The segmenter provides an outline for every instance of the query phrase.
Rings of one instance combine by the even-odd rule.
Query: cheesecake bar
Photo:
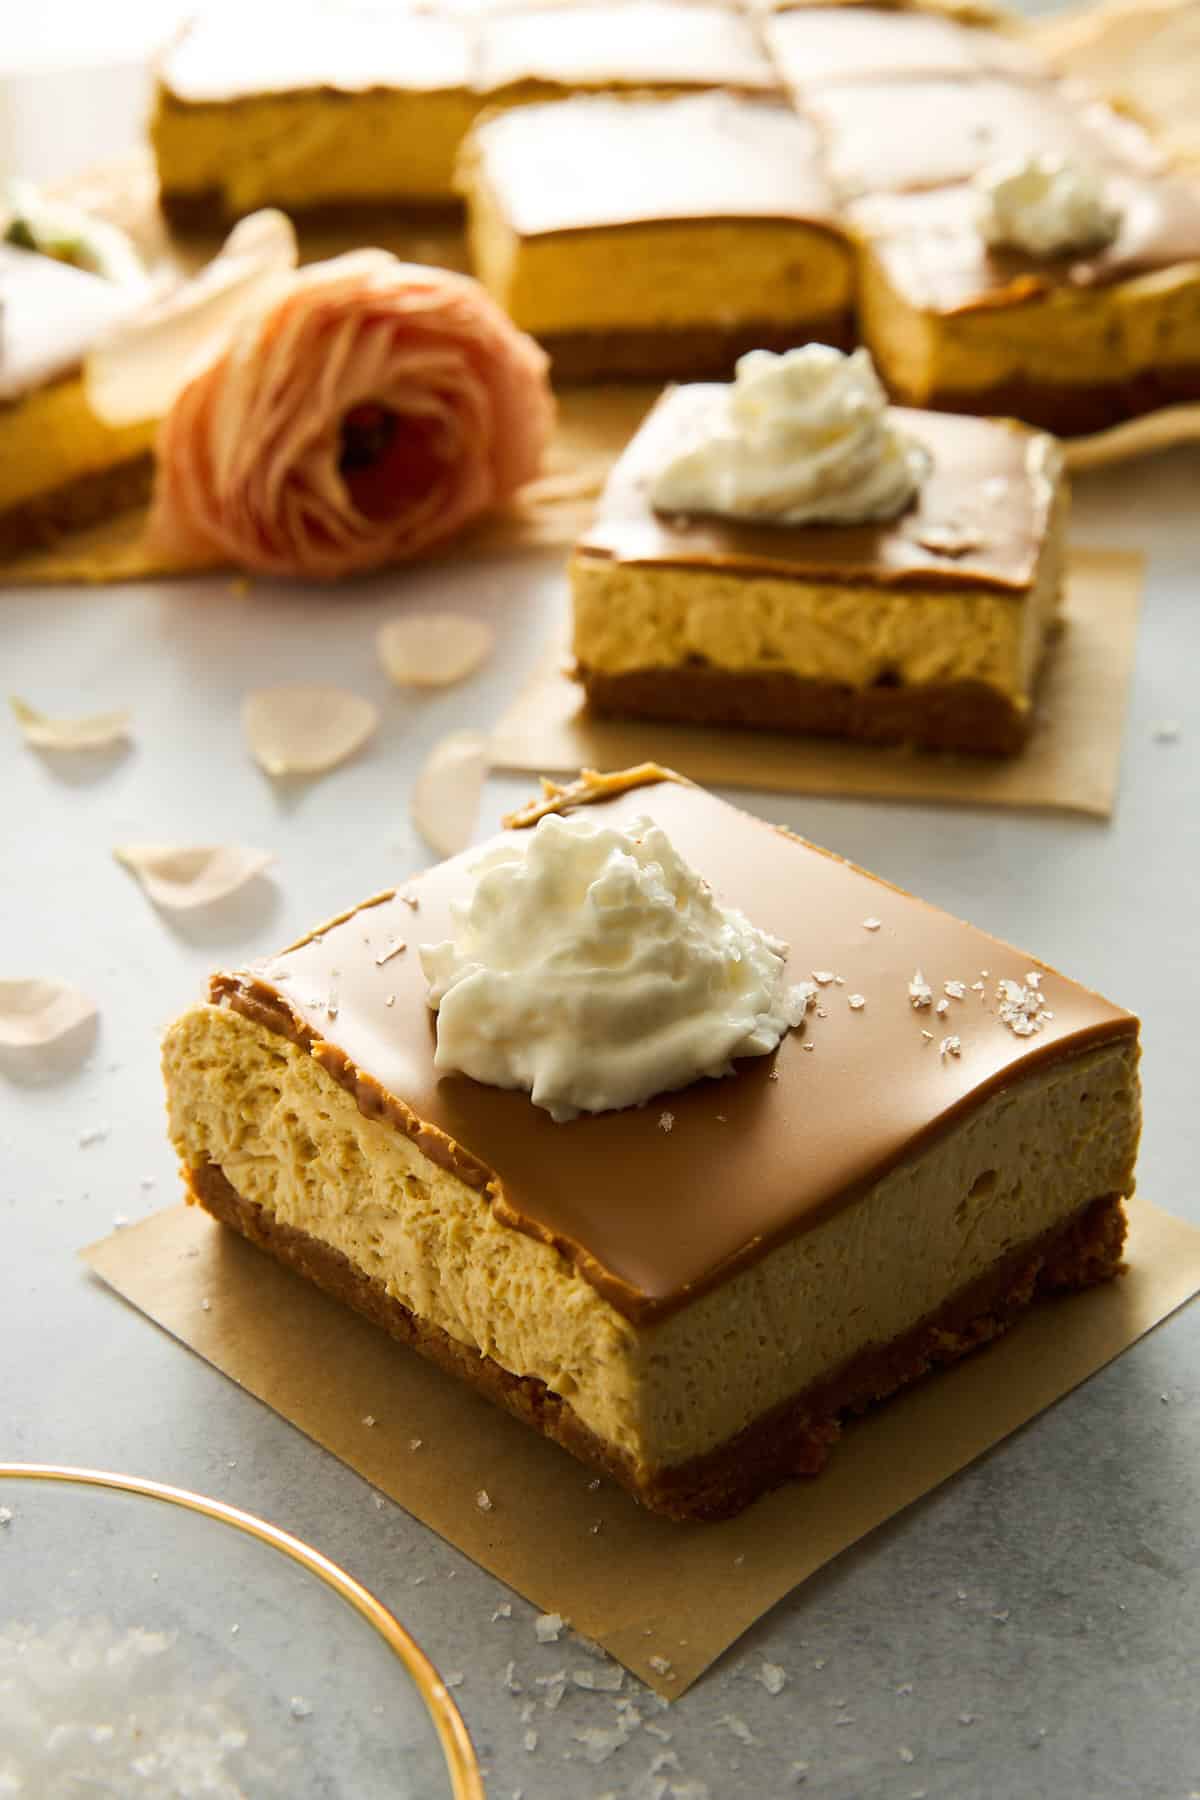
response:
[[[265,205],[293,211],[384,203],[421,207],[453,205],[452,172],[459,145],[481,102],[473,91],[474,28],[469,20],[424,10],[343,7],[330,0],[303,0],[283,16],[263,9],[225,9],[199,14],[160,60],[151,132],[164,210],[180,226],[205,226],[230,221]]]
[[[620,459],[570,565],[576,671],[592,710],[600,714],[789,731],[975,752],[1014,753],[1023,746],[1031,729],[1036,678],[1060,602],[1066,505],[1061,459],[1053,439],[1013,423],[893,408],[892,423],[928,453],[929,472],[910,507],[897,518],[862,523],[793,525],[656,512],[649,494],[657,470],[719,400],[722,390],[707,383],[668,390]]]
[[[1106,191],[1121,220],[1111,243],[1049,257],[989,246],[979,228],[979,194],[965,186],[865,199],[851,210],[859,246],[858,301],[862,326],[890,394],[911,406],[1015,416],[1065,435],[1095,431],[1163,405],[1200,399],[1200,189],[1169,177],[1151,178],[1123,173],[1110,176]]]
[[[0,557],[33,547],[144,501],[151,487],[154,421],[116,427],[100,418],[89,403],[83,375],[83,360],[96,342],[142,303],[143,293],[45,255],[5,244],[0,245]]]
[[[835,189],[844,200],[895,192],[914,191],[970,181],[990,165],[1042,156],[1061,157],[1090,166],[1154,173],[1162,160],[1142,128],[1097,101],[1083,99],[1061,84],[992,74],[963,78],[950,75],[834,82],[799,93],[801,108],[818,125]]]
[[[1034,52],[1017,37],[924,11],[884,9],[867,5],[805,6],[772,14],[764,24],[764,42],[785,87],[797,98],[813,88],[844,81],[892,81],[919,76],[950,77],[986,74],[1034,75],[1039,72]]]
[[[774,100],[716,93],[673,98],[584,96],[497,113],[480,122],[465,149],[459,177],[467,199],[469,240],[475,272],[517,323],[544,343],[559,378],[728,375],[739,353],[755,346],[782,348],[814,339],[839,346],[853,341],[852,261],[819,160],[812,126]]]
[[[771,93],[779,84],[752,23],[731,7],[698,0],[586,0],[581,4],[520,9],[487,15],[480,25],[476,81],[489,104],[516,104],[591,91],[685,91],[721,88]]]
[[[654,767],[589,778],[516,815],[496,843],[433,868],[401,895],[381,894],[268,961],[224,972],[166,1034],[170,1128],[191,1197],[221,1221],[634,1493],[649,1508],[676,1518],[724,1517],[790,1476],[819,1470],[845,1416],[996,1335],[1035,1297],[1106,1278],[1118,1268],[1139,1129],[1137,1020],[1038,961]],[[444,1070],[419,948],[451,937],[484,867],[519,866],[547,821],[580,818],[629,845],[656,827],[719,901],[770,934],[811,1004],[771,1054],[747,1055],[727,1073],[636,1104],[556,1121],[526,1093]]]

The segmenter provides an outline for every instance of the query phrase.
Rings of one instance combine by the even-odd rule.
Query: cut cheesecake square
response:
[[[599,714],[799,732],[973,752],[1014,753],[1031,731],[1036,679],[1060,604],[1067,495],[1061,456],[1052,438],[1014,423],[892,408],[893,421],[930,455],[931,468],[912,505],[896,519],[856,525],[757,524],[716,516],[668,516],[654,510],[648,494],[656,472],[717,405],[722,388],[698,383],[666,392],[614,468],[593,523],[576,544],[570,565],[575,666],[591,709]]]
[[[1030,75],[1039,72],[1031,49],[1017,37],[925,11],[881,9],[867,5],[814,6],[774,12],[764,23],[764,41],[784,86],[795,96],[832,82],[871,80],[893,81],[912,76],[965,76],[984,73]]]
[[[90,524],[144,501],[151,487],[154,421],[114,427],[100,418],[89,403],[82,371],[85,356],[102,335],[129,315],[140,299],[116,283],[44,255],[3,244],[0,253],[0,557],[57,540],[64,532]]]
[[[151,132],[164,210],[181,226],[225,223],[265,205],[303,211],[352,204],[452,205],[452,168],[463,137],[481,104],[472,90],[475,28],[468,19],[399,7],[394,11],[339,6],[331,0],[303,0],[283,17],[262,9],[223,9],[201,14],[187,26],[160,62]]]
[[[834,186],[843,199],[933,188],[969,181],[990,165],[1042,156],[1063,158],[1092,167],[1154,172],[1162,161],[1140,126],[1096,101],[1087,102],[1057,83],[991,74],[964,77],[949,75],[835,82],[807,89],[797,96],[804,112],[819,126]]]
[[[731,7],[698,0],[586,0],[582,3],[486,14],[480,25],[476,82],[489,104],[503,105],[565,97],[577,92],[644,91],[673,92],[723,88],[751,92],[775,92],[779,82],[752,23]]]
[[[1182,180],[1114,172],[1105,187],[1121,218],[1116,239],[1101,250],[1040,258],[988,247],[978,226],[979,195],[962,186],[914,194],[881,195],[858,203],[849,215],[859,243],[858,301],[863,329],[891,394],[909,405],[1017,416],[1065,435],[1098,430],[1159,406],[1200,399],[1200,190]]]
[[[559,378],[729,374],[738,355],[755,345],[782,348],[814,339],[840,346],[853,341],[852,262],[818,158],[813,128],[782,104],[725,93],[665,99],[587,96],[490,115],[471,133],[460,169],[474,270],[516,323],[543,341]]]
[[[494,846],[523,847],[547,813],[595,815],[597,825],[638,832],[649,818],[718,896],[790,946],[789,974],[811,978],[816,1003],[772,1053],[643,1104],[556,1122],[526,1094],[441,1071],[417,945],[445,939],[475,881],[471,852],[426,872],[402,895],[380,894],[272,959],[214,976],[209,997],[169,1028],[164,1055],[171,1131],[191,1194],[210,1213],[634,1493],[648,1507],[677,1518],[726,1516],[785,1478],[820,1468],[844,1416],[995,1335],[1035,1296],[1103,1279],[1118,1268],[1139,1129],[1136,1019],[997,940],[652,766],[609,777],[589,776],[515,816]]]

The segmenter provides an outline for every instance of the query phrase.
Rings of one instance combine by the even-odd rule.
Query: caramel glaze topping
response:
[[[934,188],[968,180],[989,164],[1040,154],[1063,155],[1099,167],[1154,173],[1163,160],[1139,125],[1095,102],[1087,103],[1053,82],[989,76],[834,83],[798,96],[823,136],[834,183],[845,198]]]
[[[667,516],[655,512],[647,495],[654,476],[692,421],[693,409],[705,410],[719,389],[710,383],[667,390],[614,468],[593,524],[576,543],[576,554],[631,563],[710,569],[733,575],[768,575],[891,587],[981,589],[1022,597],[1035,579],[1061,469],[1060,453],[1050,437],[1018,424],[898,408],[892,410],[901,429],[928,449],[933,464],[911,507],[896,519],[858,525],[759,525],[717,516]]]
[[[455,858],[418,877],[404,895],[378,896],[267,963],[213,978],[212,997],[301,1045],[353,1095],[361,1111],[406,1133],[428,1157],[487,1194],[499,1220],[557,1248],[618,1310],[639,1324],[659,1318],[853,1201],[892,1167],[917,1154],[991,1094],[1036,1071],[1138,1031],[1134,1017],[1050,971],[1042,987],[1053,1017],[1036,1036],[1017,1038],[996,1014],[995,983],[1043,966],[985,934],[652,766],[613,777],[586,776],[509,821],[509,832],[525,831],[543,811],[594,805],[616,826],[649,813],[721,896],[790,944],[789,975],[798,982],[815,970],[845,977],[820,989],[819,1006],[770,1058],[747,1059],[730,1078],[701,1082],[638,1107],[556,1124],[523,1093],[489,1087],[434,1069],[435,1027],[415,946],[450,934],[450,900],[467,895],[475,851]],[[969,984],[944,1021],[910,1005],[908,983],[919,966],[939,998],[946,979]],[[961,1056],[942,1055],[922,1030],[961,1037]],[[399,937],[410,948],[382,963],[378,960]],[[987,968],[985,998],[969,989]],[[849,995],[864,995],[865,1007],[850,1009]]]
[[[525,238],[665,221],[769,220],[813,224],[839,232],[832,190],[819,165],[815,128],[783,103],[725,92],[667,98],[582,95],[542,105],[530,105],[494,114],[475,129],[468,154],[514,232]]]
[[[764,26],[765,41],[785,84],[796,93],[834,81],[899,78],[920,75],[964,76],[986,72],[1032,75],[1037,72],[1037,58],[1019,38],[927,12],[912,10],[886,10],[856,5],[830,7],[806,6],[774,14]]]
[[[1120,209],[1121,221],[1116,239],[1101,249],[1038,259],[1014,250],[990,249],[978,228],[979,197],[973,189],[960,186],[917,194],[880,196],[857,204],[851,211],[851,223],[902,298],[920,308],[948,315],[1036,302],[1057,290],[1105,288],[1136,277],[1200,262],[1200,187],[1179,179],[1114,172],[1106,181],[1106,196]]]

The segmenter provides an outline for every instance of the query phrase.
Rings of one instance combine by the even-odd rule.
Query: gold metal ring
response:
[[[460,1712],[432,1663],[388,1609],[370,1592],[329,1558],[280,1528],[237,1508],[164,1483],[118,1474],[62,1466],[0,1463],[0,1479],[20,1479],[80,1485],[126,1492],[180,1507],[232,1527],[280,1552],[310,1572],[342,1598],[371,1625],[404,1666],[419,1691],[437,1731],[451,1781],[454,1800],[486,1800],[475,1751]]]

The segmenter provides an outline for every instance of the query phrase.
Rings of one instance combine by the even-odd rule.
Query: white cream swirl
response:
[[[472,897],[453,906],[454,938],[419,948],[431,1007],[438,1011],[436,1065],[497,1087],[525,1089],[556,1121],[633,1105],[704,1078],[730,1074],[734,1058],[770,1054],[816,994],[810,983],[789,987],[783,979],[787,947],[759,930],[740,911],[720,906],[708,885],[676,852],[665,833],[646,816],[618,829],[582,814],[544,817],[525,839],[509,841],[479,860]]]
[[[1017,249],[1035,257],[1051,257],[1075,251],[1102,248],[1113,241],[1121,226],[1121,211],[1111,201],[1099,176],[1086,166],[1047,154],[984,169],[974,182],[980,197],[979,219],[982,236],[992,247]]]
[[[655,510],[667,513],[712,513],[745,520],[792,525],[811,523],[856,523],[894,517],[907,508],[929,468],[928,454],[894,427],[869,351],[861,348],[848,355],[828,346],[811,344],[779,355],[766,351],[753,351],[738,360],[734,384],[715,390],[712,408],[699,414],[687,439],[657,473],[650,494]]]

